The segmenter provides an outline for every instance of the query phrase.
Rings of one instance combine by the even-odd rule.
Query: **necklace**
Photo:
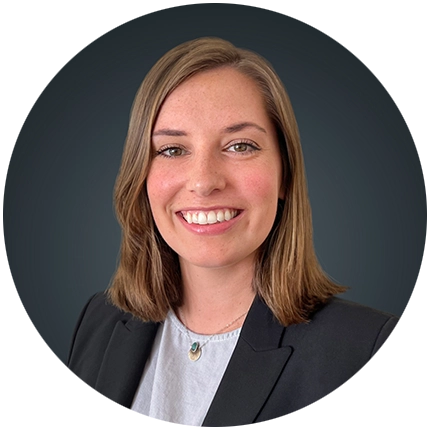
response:
[[[200,357],[202,353],[202,349],[215,335],[220,334],[248,313],[248,310],[242,314],[231,322],[229,323],[220,330],[214,333],[207,338],[205,342],[201,344],[197,341],[193,341],[191,337],[184,317],[182,313],[180,313],[182,321],[184,322],[184,326],[186,330],[187,335],[191,344],[188,352],[188,356],[191,361],[197,361]]]

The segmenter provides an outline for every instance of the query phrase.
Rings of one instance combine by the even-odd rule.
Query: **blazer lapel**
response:
[[[157,330],[159,324],[153,323],[145,323],[132,319],[126,323],[119,321],[116,325],[111,337],[102,362],[95,387],[97,391],[118,403],[126,407],[130,407],[142,375],[146,361],[150,353]]]
[[[219,387],[203,423],[203,426],[224,426],[245,425],[253,422],[257,419],[258,415],[285,366],[292,352],[292,348],[288,346],[280,346],[285,328],[278,323],[269,309],[260,299],[256,298],[250,310],[241,332],[238,342]]]

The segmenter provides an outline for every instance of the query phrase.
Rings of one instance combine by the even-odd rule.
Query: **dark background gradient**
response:
[[[315,247],[323,268],[335,280],[352,288],[344,297],[400,316],[411,295],[421,263],[426,233],[426,203],[424,181],[418,156],[408,128],[392,99],[372,73],[346,49],[314,28],[281,14],[245,6],[221,4],[200,4],[169,9],[144,16],[121,26],[101,37],[72,59],[53,79],[36,102],[21,131],[10,162],[4,197],[4,231],[9,264],[17,290],[29,316],[42,337],[61,360],[65,361],[77,316],[91,294],[107,288],[116,266],[120,240],[120,231],[113,211],[112,190],[119,165],[133,97],[144,76],[155,61],[169,49],[184,41],[203,36],[218,36],[229,40],[238,46],[255,50],[271,62],[284,82],[294,106],[301,133],[313,214]]]

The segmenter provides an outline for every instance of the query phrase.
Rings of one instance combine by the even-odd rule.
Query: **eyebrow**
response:
[[[172,129],[162,129],[155,131],[153,134],[153,136],[187,136],[187,134],[185,131]]]
[[[233,124],[222,129],[223,133],[229,134],[241,131],[248,128],[253,128],[259,130],[260,132],[267,133],[265,129],[257,124],[252,122],[243,122],[239,123]],[[174,137],[187,136],[186,132],[182,130],[164,128],[166,129],[161,129],[154,132],[152,136],[172,136]]]
[[[224,128],[223,131],[225,133],[233,133],[241,131],[248,128],[253,128],[264,133],[267,133],[265,129],[257,124],[252,122],[242,122],[240,123],[234,124],[230,126]]]

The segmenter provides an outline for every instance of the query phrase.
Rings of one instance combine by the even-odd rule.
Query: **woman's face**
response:
[[[202,267],[220,268],[242,263],[253,264],[256,252],[268,235],[273,225],[277,209],[277,201],[281,194],[281,161],[275,129],[266,112],[262,96],[254,81],[232,68],[223,68],[200,73],[181,84],[164,102],[154,127],[152,142],[154,156],[147,180],[147,188],[151,209],[157,226],[165,241],[179,256],[181,264],[190,264]]]

